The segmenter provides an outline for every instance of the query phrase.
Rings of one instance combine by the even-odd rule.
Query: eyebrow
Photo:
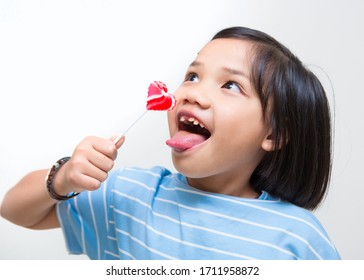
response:
[[[194,61],[188,66],[191,67],[202,65],[203,64],[197,61]]]
[[[223,67],[223,70],[230,73],[230,74],[235,75],[241,76],[246,78],[249,79],[249,74],[248,76],[245,72],[231,68],[227,67]]]
[[[228,67],[223,67],[222,69],[226,72],[231,73],[229,74],[241,76],[249,80],[250,78],[248,74],[240,70],[238,70]],[[188,66],[191,67],[200,66],[204,64],[198,61],[194,61]]]

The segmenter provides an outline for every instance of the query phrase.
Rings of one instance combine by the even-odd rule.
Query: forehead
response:
[[[228,38],[222,38],[220,39],[216,39],[209,42],[201,49],[196,58],[197,61],[213,60],[213,61],[222,63],[223,64],[227,64],[230,66],[239,66],[239,64],[244,63],[244,64],[250,62],[252,57],[252,51],[253,43],[249,41],[240,39]]]

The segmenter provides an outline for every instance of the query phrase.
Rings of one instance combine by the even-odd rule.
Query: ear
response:
[[[269,152],[274,151],[275,149],[275,145],[274,141],[272,137],[272,134],[269,132],[265,137],[262,142],[261,144],[261,148],[266,151]]]
[[[280,141],[278,146],[276,145],[275,140],[272,136],[272,132],[271,129],[270,129],[265,137],[262,142],[261,147],[264,150],[268,152],[275,151],[273,150],[280,149],[282,146],[282,140]]]

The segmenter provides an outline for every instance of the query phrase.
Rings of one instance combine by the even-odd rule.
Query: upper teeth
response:
[[[203,128],[204,128],[204,125],[199,122],[198,120],[193,117],[189,117],[181,116],[180,118],[180,122],[189,123],[189,124],[198,125]]]

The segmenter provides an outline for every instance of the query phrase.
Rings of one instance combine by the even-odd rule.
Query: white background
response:
[[[275,0],[235,0],[131,1],[91,0],[35,1],[0,0],[0,199],[23,176],[32,170],[49,167],[58,159],[72,153],[74,147],[87,135],[108,137],[123,130],[144,110],[147,87],[152,80],[163,80],[172,92],[179,86],[188,64],[193,60],[197,51],[220,29],[238,24],[262,30],[273,36],[287,46],[320,77],[335,108],[335,156],[330,192],[324,204],[316,213],[344,259],[364,259],[364,208],[361,199],[364,195],[364,182],[362,174],[364,115],[363,111],[364,27],[364,3],[359,0],[311,0],[303,1]],[[164,143],[168,136],[165,112],[149,112],[127,135],[127,141],[119,153],[116,166],[142,166],[163,165],[173,170],[169,150]],[[0,218],[0,259],[85,259],[85,256],[68,256],[60,230],[40,231],[25,230]]]

